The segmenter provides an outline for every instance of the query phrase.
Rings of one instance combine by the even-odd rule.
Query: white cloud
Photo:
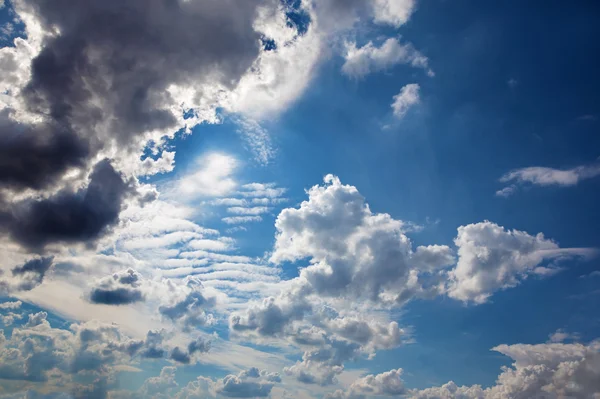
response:
[[[272,145],[269,133],[256,121],[248,118],[238,118],[236,121],[239,127],[238,132],[246,142],[249,148],[254,155],[255,161],[264,166],[268,165],[275,155],[275,150]]]
[[[420,103],[420,86],[417,84],[407,84],[400,90],[399,94],[394,96],[393,99],[394,100],[390,107],[392,107],[394,116],[399,119],[403,118],[411,107]]]
[[[345,62],[342,68],[343,73],[351,77],[358,78],[362,77],[370,73],[386,70],[398,64],[409,64],[414,67],[425,69],[430,76],[433,76],[433,72],[428,68],[428,59],[414,48],[411,44],[401,44],[397,38],[389,38],[379,47],[375,47],[372,42],[368,42],[364,47],[357,48],[356,43],[352,42],[346,44]]]
[[[484,390],[480,386],[466,387],[458,387],[452,382],[441,387],[428,389],[421,391],[414,391],[412,398],[417,399],[449,398],[480,399],[500,399],[505,398],[518,399],[541,398],[596,398],[600,396],[600,347],[596,341],[588,345],[555,343],[532,345],[519,344],[513,345],[501,345],[492,349],[509,357],[514,360],[512,367],[504,368],[495,385]]]
[[[396,369],[375,375],[368,375],[355,381],[345,392],[340,390],[325,396],[325,399],[364,399],[375,396],[403,397],[408,391],[402,379],[403,369]]]
[[[525,232],[516,230],[508,230],[494,223],[487,221],[459,227],[457,236],[454,241],[458,249],[458,262],[455,268],[449,272],[450,281],[448,295],[453,298],[467,302],[484,303],[495,291],[516,286],[529,275],[536,274],[536,268],[546,261],[559,260],[563,258],[586,257],[594,255],[595,250],[583,248],[560,248],[557,243],[545,238],[542,233],[532,236]]]
[[[517,186],[513,184],[496,191],[495,195],[497,196],[506,198],[514,194],[517,190]]]
[[[186,175],[177,181],[173,191],[168,193],[170,197],[186,199],[192,199],[200,197],[214,197],[225,196],[233,192],[237,186],[237,182],[231,177],[240,164],[236,159],[229,155],[217,153],[211,153],[202,156],[196,160],[196,164],[199,169]]]
[[[549,342],[552,343],[560,343],[564,342],[568,340],[575,340],[579,339],[579,334],[575,333],[569,333],[563,330],[563,329],[559,329],[553,333],[549,335]]]
[[[273,199],[280,197],[287,191],[286,188],[276,187],[275,183],[251,183],[249,184],[244,184],[241,188],[243,189],[238,193],[244,197],[263,197]]]
[[[258,216],[236,216],[234,217],[226,217],[221,219],[224,223],[229,224],[240,224],[245,223],[258,222],[262,221],[262,217]]]
[[[502,176],[499,180],[504,183],[514,182],[515,183],[495,193],[498,195],[507,197],[515,192],[518,186],[529,184],[540,186],[560,186],[564,187],[577,185],[583,180],[590,179],[600,175],[600,164],[588,164],[569,169],[557,169],[545,167],[529,167],[513,170]]]
[[[155,175],[161,173],[165,173],[173,171],[175,167],[175,151],[163,151],[160,157],[156,159],[149,157],[146,158],[142,161],[140,161],[139,169],[136,171],[136,175],[140,176]]]
[[[397,28],[406,23],[415,9],[416,5],[416,0],[372,0],[372,4],[375,23],[391,25]]]
[[[270,207],[229,207],[231,208],[227,208],[227,212],[240,215],[258,215],[266,213],[270,211]]]

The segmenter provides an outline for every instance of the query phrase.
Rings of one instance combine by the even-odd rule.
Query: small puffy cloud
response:
[[[196,353],[199,354],[206,353],[210,350],[211,346],[211,342],[206,340],[199,336],[196,340],[190,342],[187,347],[187,351],[182,349],[177,346],[172,349],[170,355],[170,359],[183,364],[189,364]]]
[[[491,294],[496,291],[518,285],[521,280],[532,274],[540,274],[535,271],[543,262],[567,258],[586,257],[595,253],[593,249],[577,248],[561,248],[553,241],[545,238],[542,233],[532,236],[525,232],[516,230],[508,230],[503,227],[488,221],[459,227],[457,236],[454,241],[458,249],[458,261],[456,267],[449,272],[449,279],[448,296],[466,302],[484,303]]]
[[[410,108],[420,103],[420,85],[412,83],[414,84],[408,84],[403,87],[398,94],[393,97],[393,101],[391,105],[393,112],[394,116],[399,119],[403,118],[407,113]]]
[[[575,333],[569,333],[562,329],[558,329],[557,331],[549,335],[549,342],[554,343],[559,343],[564,342],[568,340],[575,340],[579,339],[579,334]]]
[[[499,197],[503,197],[506,198],[514,194],[517,190],[518,189],[516,185],[513,184],[496,191],[495,195]]]
[[[346,44],[345,62],[342,67],[342,72],[350,77],[359,78],[371,73],[387,70],[392,67],[399,64],[410,64],[412,67],[425,69],[430,76],[433,76],[433,72],[428,68],[428,59],[410,44],[401,44],[399,40],[395,38],[389,38],[379,47],[374,46],[372,42],[368,42],[364,47],[357,48],[356,43],[352,42]]]
[[[139,176],[146,176],[153,175],[170,172],[175,168],[175,151],[162,151],[161,156],[155,159],[150,157],[146,157],[143,161],[140,162],[139,169],[135,172]]]
[[[159,313],[165,318],[180,323],[185,330],[200,326],[209,325],[213,323],[214,319],[212,315],[205,311],[215,306],[216,299],[205,295],[203,286],[201,282],[198,278],[192,276],[188,276],[180,283],[176,283],[169,280],[166,282],[167,288],[167,296],[164,304],[159,307]]]
[[[0,320],[2,324],[6,327],[12,325],[15,321],[23,318],[25,314],[17,313],[13,312],[21,309],[22,301],[7,301],[9,302],[0,303]]]
[[[218,393],[226,397],[243,398],[260,398],[269,396],[275,383],[282,381],[277,373],[270,373],[264,370],[259,370],[255,367],[235,375],[229,375],[218,381],[214,384],[214,390]]]
[[[390,25],[397,28],[406,23],[409,19],[416,7],[416,0],[372,0],[373,16],[374,23]]]
[[[0,310],[15,310],[20,308],[22,304],[22,302],[20,301],[10,301],[6,302],[0,303]]]
[[[383,396],[390,397],[404,397],[408,392],[401,377],[402,377],[403,369],[396,369],[375,375],[368,375],[362,378],[357,379],[346,391],[338,390],[331,394],[326,395],[324,399],[364,399]]]
[[[98,281],[89,294],[89,300],[93,303],[109,305],[124,305],[145,300],[141,287],[142,281],[141,275],[132,269],[127,270],[127,271],[116,273],[111,276],[106,277]]]

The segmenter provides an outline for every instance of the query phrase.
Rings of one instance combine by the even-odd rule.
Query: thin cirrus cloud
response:
[[[516,192],[520,186],[528,185],[543,186],[555,186],[566,187],[578,185],[582,181],[596,177],[600,175],[600,164],[594,163],[595,164],[583,165],[568,169],[557,169],[545,167],[529,167],[513,170],[507,173],[500,178],[500,182],[511,184],[497,191],[496,195],[502,197],[508,197]]]

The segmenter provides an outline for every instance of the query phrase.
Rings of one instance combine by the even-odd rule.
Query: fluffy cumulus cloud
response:
[[[479,386],[457,386],[452,381],[440,387],[429,388],[421,391],[413,391],[411,397],[417,399],[447,398],[452,399],[490,399],[513,398],[517,399],[534,398],[595,398],[600,396],[600,346],[596,341],[587,345],[554,343],[533,345],[518,344],[514,345],[501,345],[492,349],[513,359],[512,367],[506,367],[498,377],[495,385],[485,389]]]
[[[556,270],[555,262],[565,258],[588,257],[594,254],[596,250],[583,248],[560,248],[556,242],[545,238],[542,233],[533,236],[525,232],[516,230],[508,230],[494,223],[487,221],[459,227],[455,243],[458,249],[458,261],[456,267],[449,272],[450,281],[448,291],[448,296],[462,301],[485,302],[494,291],[516,286],[521,281],[529,276],[544,275]]]
[[[299,281],[303,282],[312,291],[322,296],[343,297],[383,304],[402,303],[423,289],[419,284],[417,266],[423,270],[439,267],[446,264],[450,249],[446,247],[420,247],[417,254],[413,252],[411,241],[404,233],[404,223],[386,214],[373,213],[363,197],[355,187],[343,184],[336,176],[327,175],[324,186],[314,186],[308,192],[309,200],[303,202],[298,209],[289,208],[282,211],[276,221],[276,243],[270,260],[276,263],[309,259],[310,265],[302,269]],[[446,256],[439,258],[434,252],[444,252]]]
[[[64,391],[64,385],[72,385],[73,392],[83,388],[77,378],[87,374],[92,383],[100,381],[114,371],[113,367],[120,364],[127,364],[137,357],[146,356],[149,345],[156,345],[150,341],[130,339],[115,326],[91,322],[71,325],[69,329],[53,328],[48,321],[46,312],[30,313],[27,321],[20,326],[13,329],[10,338],[0,334],[0,379],[21,380],[33,382],[44,382],[47,389]]]
[[[234,333],[250,336],[283,338],[305,350],[302,360],[285,370],[287,374],[306,384],[330,385],[344,369],[344,363],[381,349],[388,349],[400,345],[406,333],[396,322],[367,316],[360,308],[364,305],[380,309],[397,307],[414,297],[427,297],[441,292],[438,270],[454,262],[452,250],[445,246],[420,246],[414,252],[410,241],[404,233],[405,224],[389,215],[373,213],[356,187],[342,184],[336,176],[327,175],[323,186],[313,186],[307,193],[309,198],[297,208],[285,208],[276,219],[277,234],[271,261],[275,263],[308,261],[308,266],[301,268],[299,277],[288,282],[280,294],[252,304],[242,312],[234,313],[230,319],[230,327]],[[345,305],[351,303],[358,307],[349,310]]]
[[[433,71],[428,68],[428,59],[410,44],[402,44],[397,38],[389,38],[377,48],[371,41],[361,47],[357,47],[356,43],[352,42],[346,44],[345,62],[342,67],[342,72],[350,77],[359,78],[371,73],[386,70],[398,64],[409,64],[414,67],[425,69],[430,76],[433,76]]]
[[[325,396],[326,399],[364,399],[369,397],[384,396],[389,396],[404,397],[408,390],[405,386],[401,377],[403,372],[402,368],[375,375],[369,375],[357,380],[345,391],[339,390]]]
[[[393,114],[396,118],[401,119],[406,115],[410,108],[420,103],[420,85],[413,83],[412,84],[408,84],[403,87],[398,94],[393,97],[393,101],[391,105],[392,111],[393,109]]]

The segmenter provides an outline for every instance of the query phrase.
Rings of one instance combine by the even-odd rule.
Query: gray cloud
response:
[[[25,246],[35,250],[39,250],[49,243],[58,242],[72,242],[93,240],[99,237],[109,226],[117,221],[123,200],[130,191],[130,186],[114,168],[108,160],[104,160],[96,164],[90,176],[90,181],[88,187],[74,192],[67,188],[48,198],[26,200],[10,205],[9,210],[0,213],[0,222],[13,239]]]
[[[113,305],[123,305],[143,301],[144,297],[141,287],[141,275],[134,270],[130,269],[124,272],[114,274],[99,281],[96,286],[92,288],[89,298],[91,302],[100,304]]]
[[[260,54],[260,35],[253,26],[259,6],[276,6],[277,2],[270,0],[233,1],[133,0],[124,4],[117,0],[76,4],[66,0],[51,1],[15,0],[14,8],[31,25],[31,48],[34,53],[29,66],[20,53],[2,52],[3,61],[10,62],[10,79],[2,82],[10,86],[7,92],[11,99],[0,112],[0,187],[9,193],[0,195],[0,225],[16,241],[31,249],[40,250],[50,242],[92,242],[117,220],[124,198],[125,182],[106,160],[92,166],[100,154],[138,154],[149,139],[159,139],[161,135],[172,134],[182,127],[184,110],[169,90],[174,87],[193,87],[198,90],[205,85],[232,89]],[[64,176],[73,169],[84,175],[90,167],[94,167],[88,187],[74,192],[65,187]],[[44,190],[44,199],[19,200],[15,204],[11,193],[22,193],[26,190]],[[41,28],[41,35],[33,28],[37,23]],[[29,80],[21,82],[19,76],[30,76]],[[46,193],[59,191],[48,198]]]

